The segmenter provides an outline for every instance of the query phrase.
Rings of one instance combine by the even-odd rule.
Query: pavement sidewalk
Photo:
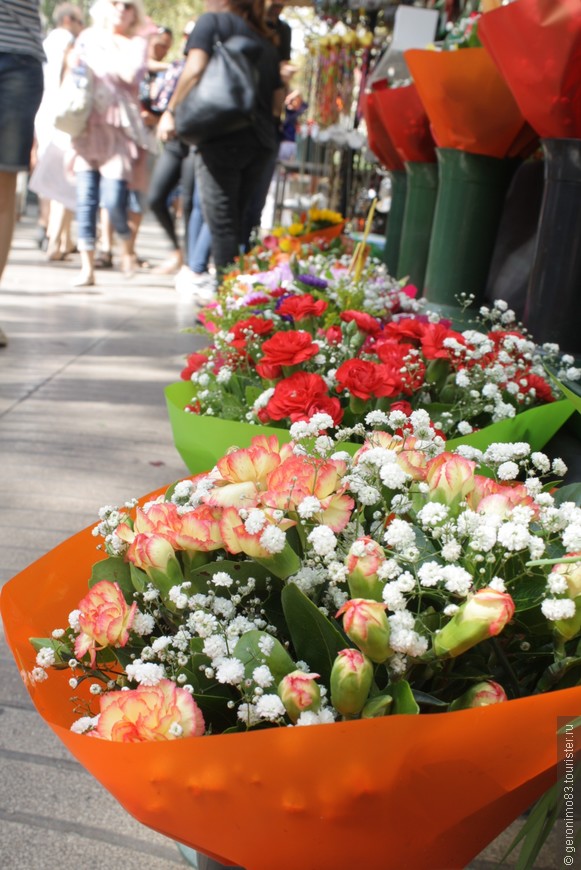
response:
[[[7,580],[73,533],[95,522],[99,506],[124,502],[186,475],[186,469],[174,448],[163,396],[164,385],[178,378],[184,355],[202,344],[200,338],[181,332],[194,323],[195,305],[177,296],[172,279],[141,272],[128,281],[114,270],[97,272],[97,286],[75,290],[69,286],[78,269],[78,257],[64,263],[47,263],[35,243],[35,218],[29,214],[18,224],[10,260],[0,290],[0,325],[9,337],[9,346],[0,352],[0,584]],[[135,822],[97,782],[72,759],[33,708],[0,632],[0,865],[15,870],[84,870],[95,865],[126,870],[168,870],[184,865],[174,843]],[[138,251],[155,262],[165,257],[161,231],[147,218],[139,237]],[[512,828],[471,865],[472,870],[492,870],[517,828]],[[538,870],[559,867],[550,845],[536,864]]]
[[[188,473],[173,445],[163,394],[164,385],[178,378],[183,356],[199,344],[200,338],[180,332],[194,322],[195,306],[177,296],[172,278],[141,272],[127,281],[116,271],[98,271],[96,287],[73,289],[69,285],[79,268],[78,255],[63,263],[47,263],[35,242],[35,217],[27,215],[17,226],[13,247],[0,292],[0,323],[10,341],[0,352],[0,582],[4,582],[73,533],[95,522],[99,507],[144,494]],[[141,870],[166,870],[184,865],[174,843],[135,822],[97,782],[74,761],[36,713],[2,638],[0,661],[0,865],[20,870],[79,870],[95,865]],[[161,262],[165,255],[160,230],[147,220],[139,237],[138,250]]]

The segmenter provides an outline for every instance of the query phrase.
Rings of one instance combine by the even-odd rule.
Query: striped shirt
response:
[[[39,0],[0,0],[0,53],[19,54],[31,55],[43,63],[45,57],[42,45],[42,32],[39,14]]]

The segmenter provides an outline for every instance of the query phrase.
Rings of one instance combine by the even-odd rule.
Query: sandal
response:
[[[105,269],[112,268],[113,262],[112,252],[108,251],[101,251],[96,254],[94,260],[94,268],[101,269]]]

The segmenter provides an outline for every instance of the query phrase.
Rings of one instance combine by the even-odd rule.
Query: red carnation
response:
[[[368,334],[374,335],[380,331],[382,327],[378,320],[367,313],[354,310],[348,310],[341,313],[341,320],[348,323],[351,322],[355,322],[359,330]]]
[[[259,376],[267,380],[276,380],[282,376],[282,369],[280,365],[269,363],[271,362],[265,359],[265,361],[256,365],[256,370]]]
[[[308,419],[315,411],[307,414],[310,407],[314,405],[318,406],[320,402],[328,397],[326,383],[320,375],[301,372],[297,372],[278,382],[275,387],[274,393],[265,408],[266,417],[272,420],[280,420],[288,417],[293,421]],[[331,412],[326,408],[325,409],[326,414]]]
[[[331,325],[326,331],[322,330],[320,332],[325,338],[328,344],[333,345],[339,344],[342,340],[342,333],[341,328],[337,325]]]
[[[373,396],[379,396],[377,391],[381,389],[383,379],[380,365],[373,362],[357,359],[353,359],[345,362],[337,369],[336,378],[340,389],[345,390],[360,399],[368,400]]]
[[[455,331],[440,323],[429,323],[424,325],[424,329],[421,339],[421,349],[426,359],[430,360],[443,358],[444,359],[453,359],[456,355],[455,351],[445,347],[443,343],[445,339],[452,338],[465,348],[466,344],[465,339],[461,333]]]
[[[272,322],[260,317],[252,316],[233,325],[228,331],[234,336],[229,345],[239,350],[243,350],[246,346],[249,332],[259,336],[268,335],[274,328]]]
[[[400,411],[404,413],[408,417],[410,416],[413,410],[412,406],[407,400],[401,400],[390,405],[390,412]]]
[[[526,387],[522,387],[522,392],[525,393],[532,388],[536,391],[536,399],[544,403],[556,401],[549,383],[545,379],[540,376],[533,373],[529,373],[525,375],[527,383]]]
[[[379,343],[375,351],[383,364],[382,371],[386,384],[378,395],[385,396],[395,396],[402,392],[410,394],[423,386],[425,378],[425,365],[417,350],[408,344],[403,344],[393,341],[388,341]]]
[[[186,360],[186,366],[181,373],[181,378],[185,380],[191,380],[191,376],[195,373],[204,365],[209,361],[205,354],[194,352],[196,353],[189,354]]]
[[[282,366],[294,366],[306,361],[316,355],[319,351],[319,347],[307,332],[290,330],[285,332],[277,332],[263,344],[264,357],[259,361],[261,365]]]
[[[412,339],[420,342],[425,326],[425,322],[415,317],[405,317],[387,324],[385,328],[386,337],[392,340],[399,340],[403,338]]]
[[[319,317],[328,309],[328,303],[323,300],[315,300],[313,296],[309,294],[292,296],[283,300],[277,310],[277,313],[282,316],[291,316],[294,322],[298,322],[309,317]]]

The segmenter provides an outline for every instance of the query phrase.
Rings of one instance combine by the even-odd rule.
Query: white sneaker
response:
[[[179,294],[188,297],[201,304],[206,304],[214,299],[217,285],[215,281],[208,273],[200,274],[193,273],[189,268],[184,266],[177,275],[175,281],[175,288]]]
[[[193,299],[198,303],[204,305],[208,304],[216,299],[216,288],[214,282],[208,282],[204,285],[200,284],[195,287],[193,291]]]

